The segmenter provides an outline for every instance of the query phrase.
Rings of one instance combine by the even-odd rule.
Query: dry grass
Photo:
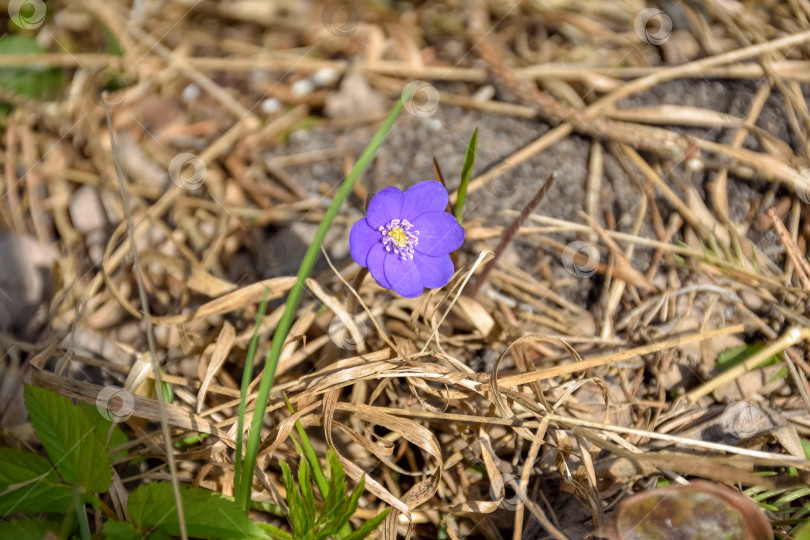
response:
[[[39,30],[46,54],[0,56],[0,66],[59,66],[70,81],[58,100],[47,104],[2,93],[16,109],[2,120],[5,182],[0,218],[6,231],[56,246],[60,255],[51,268],[53,295],[44,327],[25,336],[5,334],[3,426],[4,442],[15,447],[36,442],[15,409],[24,379],[93,404],[103,386],[117,383],[135,396],[119,487],[128,491],[144,480],[168,478],[141,308],[98,90],[116,76],[124,87],[111,93],[112,111],[160,362],[175,395],[164,416],[175,442],[200,432],[212,436],[177,449],[178,479],[231,495],[239,379],[259,302],[268,290],[271,309],[263,324],[258,359],[264,356],[294,277],[259,278],[278,261],[257,255],[242,280],[233,268],[256,250],[253,234],[267,226],[288,230],[320,220],[328,193],[314,193],[292,180],[288,168],[324,160],[342,160],[347,171],[356,155],[334,147],[267,161],[263,152],[306,124],[351,128],[377,122],[378,116],[335,121],[320,117],[334,83],[302,94],[294,84],[326,67],[340,75],[353,70],[391,100],[412,80],[431,81],[440,104],[547,122],[553,128],[486,171],[476,166],[470,193],[575,134],[592,139],[581,217],[575,222],[542,215],[554,192],[510,234],[548,255],[533,269],[500,256],[477,295],[468,294],[505,229],[493,214],[465,220],[467,238],[451,285],[410,301],[383,290],[345,258],[312,277],[278,368],[266,419],[254,499],[273,502],[270,485],[282,491],[276,458],[296,459],[290,439],[295,419],[304,423],[320,454],[333,445],[353,478],[368,474],[360,518],[372,515],[384,504],[395,507],[383,536],[412,531],[417,537],[490,538],[575,538],[600,526],[619,499],[665,479],[678,484],[699,477],[741,487],[789,485],[788,465],[805,481],[810,467],[799,441],[810,440],[808,270],[810,179],[807,96],[810,68],[810,10],[806,2],[678,3],[675,31],[656,46],[656,27],[633,31],[644,2],[471,3],[465,11],[452,2],[425,2],[407,16],[370,4],[346,8],[347,22],[325,17],[324,4],[171,1],[162,6],[86,0],[54,4],[46,26]],[[758,90],[745,117],[683,104],[623,107],[623,99],[678,79],[751,80]],[[638,203],[629,223],[599,204],[606,156],[613,156],[637,190]],[[88,186],[104,204],[106,222],[95,228],[78,228],[69,205]],[[729,210],[729,194],[736,183],[763,181],[769,186],[742,221]],[[737,368],[719,373],[715,359],[728,346],[760,342],[769,346]],[[781,140],[757,124],[771,94],[782,107],[791,140]],[[806,497],[773,519],[776,531],[786,538]],[[776,353],[789,368],[784,379],[753,368]],[[698,138],[674,126],[726,130],[728,143]],[[187,179],[173,160],[180,152],[194,153],[198,178]],[[581,280],[596,280],[596,296],[583,306],[571,292]],[[360,186],[340,222],[353,223],[367,191]],[[781,249],[766,251],[753,234],[771,228]],[[527,497],[504,497],[501,488],[515,478]],[[440,45],[449,39],[463,45],[452,59]],[[261,109],[268,97],[287,105],[277,112]],[[489,84],[498,88],[498,99],[475,96]],[[501,214],[515,221],[522,208],[501,208]],[[646,266],[638,266],[638,251],[651,254]],[[297,413],[289,415],[282,396],[288,396]],[[116,40],[124,54],[105,54]],[[693,183],[705,173],[705,192]]]

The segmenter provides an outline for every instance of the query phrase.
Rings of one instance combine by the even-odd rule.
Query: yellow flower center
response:
[[[413,225],[406,220],[397,218],[392,220],[387,224],[378,228],[381,234],[381,239],[386,251],[398,255],[404,260],[413,260],[414,248],[418,243],[418,239],[419,231],[411,231]]]
[[[401,227],[395,227],[389,231],[389,236],[394,244],[400,247],[405,247],[408,243],[408,237],[405,232]]]

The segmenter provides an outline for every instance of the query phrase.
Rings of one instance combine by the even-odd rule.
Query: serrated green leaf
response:
[[[386,518],[391,509],[390,507],[386,507],[383,511],[373,518],[365,522],[356,530],[351,534],[344,538],[343,540],[362,540],[374,531]]]
[[[289,511],[289,516],[294,536],[297,538],[301,537],[308,529],[308,523],[299,491],[294,484],[291,472],[288,465],[282,460],[279,461],[285,485],[287,504]]]
[[[181,486],[180,490],[187,532],[190,537],[241,539],[269,538],[257,524],[241,512],[237,504],[216,492],[200,488]],[[143,530],[154,528],[171,535],[180,535],[180,529],[172,487],[170,482],[155,482],[148,484],[142,484],[129,496],[128,509],[131,517],[137,528]]]
[[[144,536],[137,531],[131,523],[110,520],[104,523],[103,528],[104,538],[110,540],[140,540]]]
[[[340,518],[344,523],[348,523],[350,517],[353,515],[357,508],[360,496],[364,493],[365,478],[364,474],[353,491],[343,514]]]
[[[25,519],[21,520],[9,521],[0,522],[0,538],[6,539],[23,540],[41,540],[52,530],[48,522],[32,519]]]
[[[305,456],[311,468],[311,472],[322,498],[325,498],[328,488],[328,483],[325,476],[318,457],[308,436],[300,421],[295,421],[295,427],[301,440],[301,445],[292,437],[291,438],[296,448],[301,456]],[[282,395],[291,414],[296,413],[286,394]]]
[[[93,425],[97,434],[101,440],[109,450],[119,447],[125,444],[129,441],[128,437],[120,427],[118,423],[114,423],[101,415],[97,407],[89,403],[83,401],[78,404]],[[112,459],[121,459],[126,457],[127,451],[121,451],[109,457]]]
[[[476,127],[467,147],[462,171],[461,180],[458,190],[455,206],[454,214],[459,223],[462,224],[463,208],[466,199],[467,189],[471,178],[472,170],[476,157],[478,137],[478,128]]]
[[[41,476],[46,477],[50,480],[57,482],[58,478],[47,459],[36,454],[5,447],[0,447],[0,462],[3,466],[0,469],[0,484],[8,485],[25,482]]]
[[[343,502],[346,494],[345,471],[343,466],[340,462],[335,452],[330,448],[327,452],[327,470],[329,477],[329,492],[324,499],[324,507],[322,513],[327,516],[336,509],[342,500]]]
[[[17,487],[0,486],[0,515],[4,515],[17,512],[43,512],[66,513],[73,507],[71,485],[57,484],[48,484],[36,481],[26,485]]]
[[[299,483],[301,491],[303,507],[308,523],[314,523],[316,519],[316,510],[314,497],[309,470],[309,466],[306,460],[302,459],[299,468]]]
[[[15,512],[67,512],[72,504],[71,486],[61,484],[56,473],[45,458],[32,453],[4,447],[0,449],[0,461],[3,465],[0,469],[0,515]]]
[[[47,389],[26,385],[24,399],[35,432],[62,476],[68,482],[78,485],[88,492],[102,493],[108,490],[112,482],[112,469],[105,447],[97,435],[91,422],[79,407],[71,403],[69,399]]]
[[[148,540],[172,540],[170,536],[160,530],[153,530],[146,535],[139,532],[130,522],[108,521],[104,523],[103,530],[105,540],[144,540],[148,538]]]
[[[349,524],[351,517],[357,509],[359,499],[364,490],[364,476],[362,476],[349,499],[343,499],[333,510],[329,510],[325,507],[322,514],[330,520],[324,525],[322,533],[318,535],[317,539],[325,539],[336,534]]]

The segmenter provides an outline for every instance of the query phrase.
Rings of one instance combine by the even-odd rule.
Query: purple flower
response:
[[[423,288],[439,288],[447,284],[455,271],[449,253],[459,248],[463,243],[465,232],[454,216],[445,211],[448,201],[448,194],[442,183],[435,181],[423,181],[403,192],[396,187],[388,187],[377,193],[370,201],[366,218],[360,220],[352,227],[349,240],[352,258],[362,267],[367,267],[373,277],[382,287],[393,290],[404,297],[417,297],[423,292]]]

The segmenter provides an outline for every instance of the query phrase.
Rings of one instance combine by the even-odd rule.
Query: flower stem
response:
[[[319,227],[304,257],[298,272],[296,281],[291,289],[281,318],[275,330],[259,387],[249,435],[245,450],[245,461],[237,499],[243,510],[248,513],[252,484],[251,475],[255,468],[264,417],[275,375],[276,368],[284,342],[289,332],[304,289],[305,282],[312,270],[325,237],[341,205],[351,192],[354,185],[367,168],[393,126],[405,103],[412,96],[403,94],[340,186]]]

